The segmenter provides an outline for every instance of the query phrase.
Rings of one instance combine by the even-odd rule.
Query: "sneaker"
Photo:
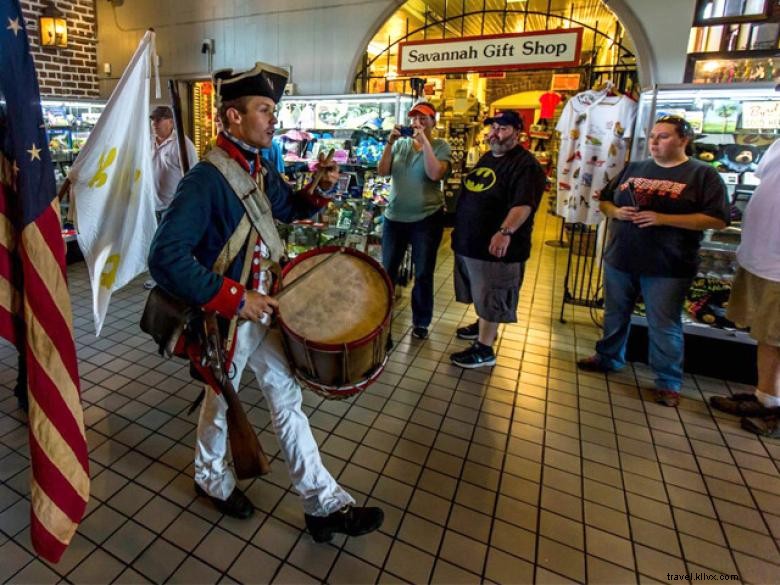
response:
[[[413,328],[412,332],[412,336],[418,339],[423,340],[428,337],[428,329],[425,327],[418,327]]]
[[[305,514],[305,520],[306,526],[315,542],[330,542],[334,533],[341,533],[351,536],[360,536],[374,531],[381,527],[384,517],[382,509],[375,507],[344,506],[345,507],[327,516],[316,516]]]
[[[606,373],[614,370],[605,364],[597,353],[593,355],[579,360],[578,359],[577,364],[578,369],[588,372]]]
[[[762,417],[772,414],[780,409],[767,408],[758,400],[755,394],[751,393],[740,393],[730,396],[711,396],[709,402],[712,407],[720,411],[730,414],[743,417]]]
[[[653,389],[653,395],[655,402],[662,404],[668,407],[676,407],[679,405],[680,397],[680,393],[676,391],[665,389]]]
[[[156,286],[156,282],[152,279],[147,279],[143,284],[143,288],[146,290],[150,290]]]
[[[494,353],[492,347],[482,344],[477,341],[470,347],[463,351],[454,353],[450,355],[451,362],[457,366],[470,369],[488,366],[492,366],[496,364],[496,358]]]
[[[761,417],[745,417],[741,419],[741,427],[746,430],[765,437],[774,438],[780,438],[780,418],[777,414]]]
[[[456,334],[459,339],[468,340],[474,340],[478,339],[479,333],[479,321],[474,323],[467,326],[461,327],[457,329]]]

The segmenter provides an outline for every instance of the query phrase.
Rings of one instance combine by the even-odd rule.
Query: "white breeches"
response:
[[[237,327],[236,349],[233,363],[235,370],[233,381],[237,391],[245,365],[250,367],[254,373],[270,410],[273,426],[288,468],[293,487],[302,496],[304,511],[308,515],[324,516],[354,502],[353,498],[339,485],[323,465],[317,444],[312,434],[308,419],[302,410],[301,388],[293,376],[284,353],[280,331],[250,322],[243,322]],[[226,412],[228,408],[223,397],[207,387],[198,422],[195,463],[195,482],[210,495],[222,499],[227,499],[235,488],[236,479],[228,463],[228,450]]]

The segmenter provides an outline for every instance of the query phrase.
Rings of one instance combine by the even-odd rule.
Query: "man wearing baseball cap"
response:
[[[177,186],[183,175],[179,152],[179,145],[174,132],[173,112],[169,106],[160,105],[154,108],[150,115],[150,119],[152,127],[152,162],[156,196],[155,209],[158,222],[160,221],[162,214],[169,206],[174,196]],[[185,136],[187,154],[189,165],[193,166],[198,160],[197,150],[191,140]],[[144,284],[144,288],[149,289],[153,288],[155,284],[154,280],[148,279]]]
[[[483,121],[490,128],[487,139],[491,150],[481,157],[474,169],[464,179],[457,205],[452,244],[456,256],[454,273],[456,301],[474,304],[478,322],[457,329],[459,339],[473,340],[473,346],[450,356],[452,363],[463,368],[475,368],[495,365],[496,359],[492,346],[496,338],[499,323],[513,323],[518,320],[516,314],[520,287],[524,272],[524,264],[530,254],[533,218],[542,196],[546,179],[544,171],[534,157],[517,143],[523,127],[522,120],[515,111],[503,111]]]
[[[408,246],[410,245],[414,270],[414,284],[411,297],[413,326],[412,335],[418,339],[426,339],[433,314],[434,290],[434,275],[437,252],[442,238],[444,226],[442,180],[450,170],[450,147],[445,140],[432,137],[436,122],[436,110],[429,102],[419,102],[408,113],[410,124],[403,135],[401,126],[396,126],[391,132],[378,165],[378,175],[392,175],[391,192],[384,219],[382,241],[383,264],[393,283],[397,284],[399,269]]]
[[[302,404],[301,389],[290,369],[279,330],[268,326],[279,303],[269,294],[284,248],[274,222],[309,217],[328,203],[313,184],[295,193],[260,153],[271,144],[276,122],[274,111],[287,80],[286,71],[260,62],[248,71],[220,70],[213,75],[223,129],[213,149],[180,182],[176,195],[155,236],[149,258],[150,273],[165,291],[206,313],[215,312],[225,336],[226,369],[238,388],[244,368],[248,365],[261,388],[293,487],[301,497],[306,525],[315,542],[329,541],[335,532],[356,536],[379,529],[384,516],[380,508],[355,506],[355,500],[336,481],[324,465]],[[245,519],[254,512],[254,505],[240,489],[228,462],[226,402],[222,396],[207,388],[198,423],[194,469],[196,493],[208,497],[223,514]],[[321,158],[323,174],[320,185],[329,189],[338,179],[338,166]]]

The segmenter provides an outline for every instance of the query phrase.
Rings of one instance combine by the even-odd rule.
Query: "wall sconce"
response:
[[[58,10],[50,1],[47,1],[38,19],[40,45],[45,48],[66,48],[68,44],[68,35],[67,22],[63,13]]]

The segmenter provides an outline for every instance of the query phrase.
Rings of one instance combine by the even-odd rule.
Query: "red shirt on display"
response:
[[[557,93],[552,92],[548,92],[540,96],[539,101],[541,105],[541,111],[539,119],[549,119],[553,118],[555,109],[562,99]]]

